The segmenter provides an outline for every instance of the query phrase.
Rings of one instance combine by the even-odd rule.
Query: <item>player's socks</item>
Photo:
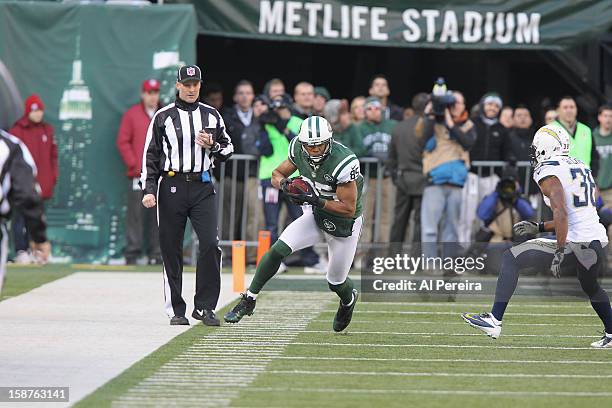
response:
[[[251,295],[254,294],[258,294],[265,284],[276,274],[283,259],[291,254],[292,250],[287,244],[280,240],[277,240],[267,252],[262,257],[256,269],[256,271],[252,281],[248,289]]]
[[[345,281],[341,284],[337,285],[332,284],[328,282],[328,285],[331,291],[335,292],[340,298],[344,306],[345,305],[349,305],[353,300],[353,290],[354,286],[352,280],[347,277]]]
[[[519,275],[519,264],[517,260],[511,252],[508,249],[503,256],[501,271],[500,271],[497,282],[494,304],[491,313],[495,318],[496,320],[501,321],[502,319],[509,301],[513,294],[517,286]]]
[[[612,333],[612,311],[609,300],[607,302],[605,301],[598,302],[592,301],[591,303],[592,307],[596,312],[603,323],[605,328],[605,333]]]
[[[246,294],[248,298],[256,299],[258,295],[258,294],[253,293],[249,290],[247,290]]]

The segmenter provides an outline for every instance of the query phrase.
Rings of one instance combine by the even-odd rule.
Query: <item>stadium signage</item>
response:
[[[537,49],[560,50],[588,41],[612,28],[612,9],[607,1],[543,0],[511,0],[501,1],[479,0],[468,2],[461,0],[387,0],[323,0],[319,1],[267,0],[166,0],[166,2],[191,2],[196,11],[200,33],[220,36],[252,39],[380,46],[470,49]]]
[[[488,12],[484,13],[473,10],[458,12],[453,10],[408,8],[399,13],[401,20],[398,25],[397,13],[389,13],[388,7],[376,7],[341,5],[318,2],[277,1],[260,0],[258,32],[264,34],[348,39],[354,40],[367,39],[374,41],[389,41],[390,37],[409,43],[421,42],[434,43],[491,43],[508,44],[512,42],[519,44],[539,44],[541,13]]]

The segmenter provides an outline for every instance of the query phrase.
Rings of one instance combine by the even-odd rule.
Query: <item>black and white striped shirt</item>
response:
[[[40,243],[46,241],[46,227],[43,215],[44,211],[43,202],[40,196],[40,187],[36,180],[36,165],[27,147],[16,137],[0,129],[0,218],[4,223],[10,215],[12,208],[18,208],[24,217],[27,229],[33,241]]]
[[[207,171],[214,166],[213,159],[221,161],[227,160],[233,154],[233,147],[230,136],[226,132],[224,121],[218,111],[213,107],[200,102],[189,104],[177,98],[176,101],[159,110],[152,119],[148,129],[143,156],[143,164],[140,182],[142,187],[146,194],[156,194],[159,178],[163,172],[173,171],[177,173],[186,173]],[[213,134],[213,140],[219,144],[219,151],[213,152],[209,149],[205,149],[195,144],[195,137],[202,128]]]

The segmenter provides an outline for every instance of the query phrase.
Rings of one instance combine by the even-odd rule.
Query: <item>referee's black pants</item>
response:
[[[158,214],[159,236],[164,273],[164,293],[166,313],[169,317],[186,315],[186,304],[181,295],[183,264],[183,244],[184,234],[187,218],[190,219],[199,240],[199,254],[196,270],[196,289],[194,299],[195,310],[207,309],[214,310],[217,304],[220,290],[220,269],[222,252],[218,245],[217,216],[217,210],[214,187],[212,182],[206,183],[199,181],[187,181],[182,175],[178,174],[173,177],[163,176],[158,189]]]

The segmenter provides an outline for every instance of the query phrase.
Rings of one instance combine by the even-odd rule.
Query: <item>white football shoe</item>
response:
[[[603,337],[599,340],[595,342],[591,343],[591,347],[596,348],[612,348],[612,339],[611,335],[604,332],[604,333]]]
[[[490,313],[473,314],[471,313],[462,313],[461,318],[462,316],[463,320],[471,326],[478,329],[482,331],[491,338],[496,339],[501,335],[502,325],[501,321],[497,322]]]
[[[14,263],[20,265],[28,265],[34,263],[34,260],[28,251],[18,251],[14,259]]]

